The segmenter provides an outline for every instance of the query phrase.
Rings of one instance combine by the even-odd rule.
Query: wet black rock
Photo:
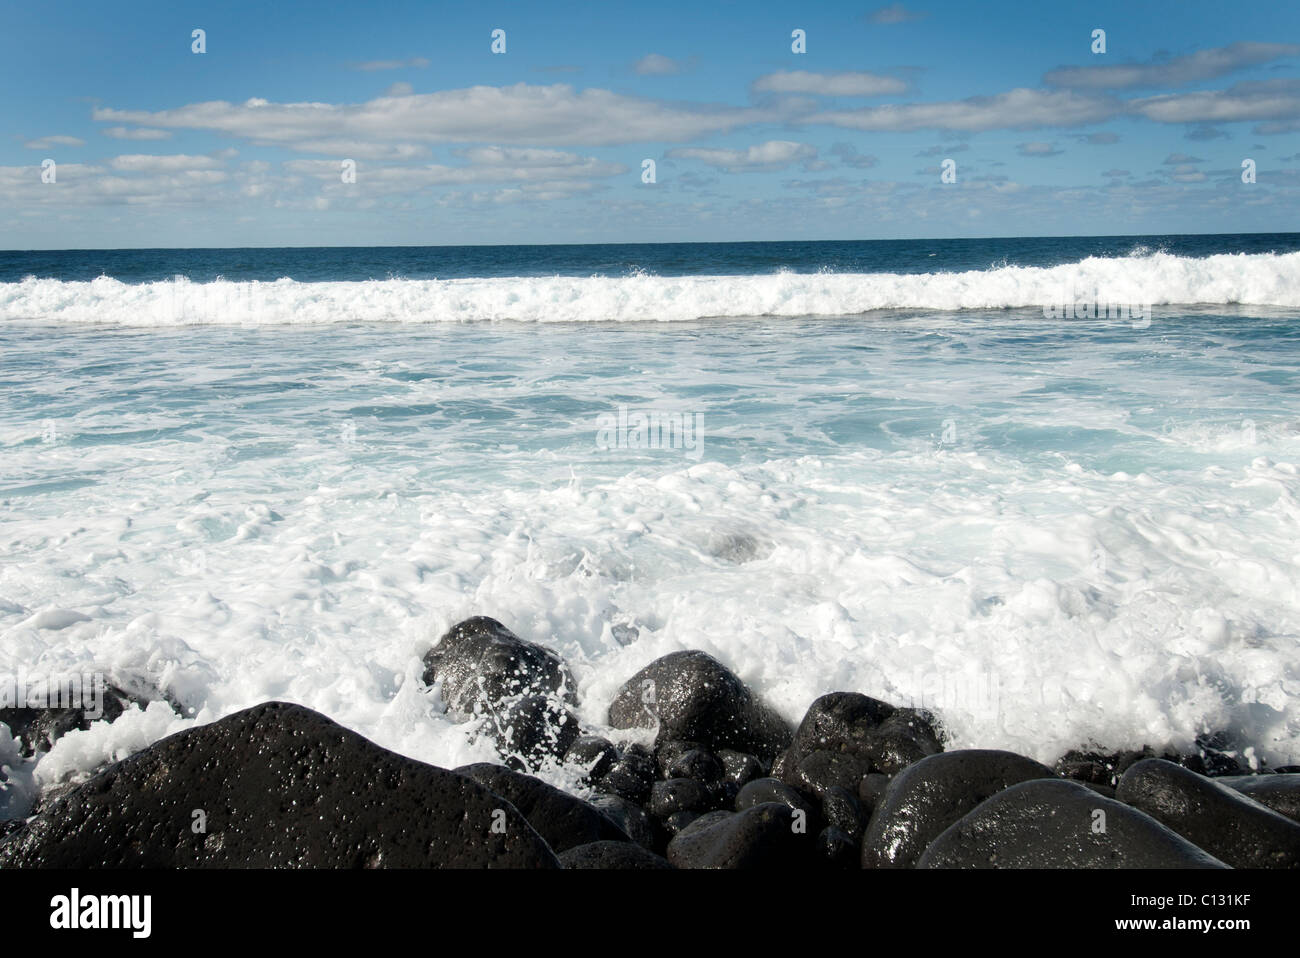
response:
[[[822,817],[829,827],[834,827],[848,835],[855,842],[855,866],[857,844],[861,837],[869,819],[856,795],[848,789],[838,786],[832,786],[822,795]]]
[[[508,800],[463,776],[396,755],[302,706],[271,702],[171,736],[114,765],[60,798],[0,845],[0,867],[298,867],[307,868],[400,867],[558,867],[554,853]]]
[[[795,734],[793,746],[800,756],[820,750],[859,752],[866,751],[869,733],[897,711],[892,705],[859,693],[835,692],[820,697],[811,704]]]
[[[699,827],[684,830],[668,844],[667,859],[677,868],[746,869],[783,869],[813,866],[817,861],[816,834],[803,831],[794,810],[783,804],[766,803],[733,814],[715,813],[718,817]]]
[[[602,841],[577,846],[560,854],[559,859],[561,866],[567,869],[660,870],[670,870],[674,867],[664,858],[636,844],[624,842]]]
[[[662,827],[668,838],[672,838],[701,818],[705,814],[716,814],[712,812],[704,813],[693,810],[680,810],[669,815],[662,820]]]
[[[753,753],[761,758],[773,757],[790,744],[791,731],[782,718],[748,689],[741,680],[705,652],[687,651],[668,654],[642,669],[623,685],[609,708],[609,724],[616,728],[653,727],[658,723],[658,741],[677,739],[696,742],[711,751],[726,748]]]
[[[674,778],[663,781],[655,782],[652,788],[648,809],[653,816],[664,819],[677,812],[686,811],[703,812],[709,804],[709,791],[706,785],[698,780],[687,778]]]
[[[1199,774],[1213,776],[1238,774],[1243,771],[1234,756],[1223,750],[1229,740],[1222,734],[1202,736],[1196,740],[1196,750],[1188,755],[1167,750],[1159,754],[1149,747],[1108,752],[1092,749],[1077,749],[1069,751],[1056,762],[1055,769],[1063,778],[1115,788],[1121,776],[1134,764],[1145,759],[1158,758],[1177,764]]]
[[[787,782],[802,791],[822,797],[831,787],[841,787],[856,793],[862,778],[873,771],[874,762],[866,756],[847,752],[819,750],[802,759]]]
[[[1292,773],[1268,774],[1224,777],[1215,780],[1220,784],[1226,785],[1293,821],[1300,822],[1300,774]]]
[[[708,784],[717,784],[723,779],[724,768],[720,760],[710,752],[699,748],[686,751],[673,762],[668,770],[667,778],[693,778]]]
[[[703,748],[701,743],[676,739],[666,739],[660,738],[655,742],[654,753],[657,773],[659,778],[669,778],[674,776],[670,774],[670,770],[675,762],[685,753]]]
[[[559,705],[557,698],[534,694],[528,694],[499,705],[485,716],[484,730],[493,736],[498,751],[509,766],[518,770],[534,770],[548,759],[563,756],[581,734],[577,717],[572,711]]]
[[[423,679],[427,686],[441,681],[441,694],[449,709],[459,713],[483,715],[486,730],[495,737],[500,753],[515,767],[535,767],[547,758],[561,757],[580,733],[577,720],[567,706],[576,704],[575,685],[566,663],[553,651],[519,637],[495,619],[479,615],[454,625],[425,656]]]
[[[851,870],[858,867],[859,851],[857,841],[849,834],[834,826],[828,826],[819,833],[817,841],[817,852],[826,865],[833,869]]]
[[[899,708],[868,734],[861,754],[871,758],[875,771],[891,775],[927,757],[943,752],[943,734],[934,716],[926,710]]]
[[[450,709],[467,713],[475,711],[475,706],[485,702],[492,705],[515,696],[532,693],[557,695],[570,705],[576,705],[575,684],[567,666],[555,652],[517,636],[496,619],[477,615],[451,627],[424,657],[424,683],[430,685],[442,680],[442,696]]]
[[[632,841],[627,833],[595,807],[540,780],[500,765],[481,763],[455,768],[456,773],[474,781],[510,802],[557,854],[576,846],[599,841]]]
[[[753,779],[761,777],[765,774],[763,763],[755,756],[730,749],[722,749],[717,754],[723,765],[726,778],[738,786],[742,786]]]
[[[149,699],[129,693],[118,687],[107,683],[97,686],[93,680],[74,687],[69,685],[55,690],[45,690],[56,700],[61,696],[64,702],[81,702],[86,704],[63,708],[16,706],[0,708],[0,723],[7,725],[13,738],[22,738],[21,755],[31,758],[35,753],[48,751],[56,741],[69,731],[86,730],[96,721],[114,722],[130,704],[134,704],[143,709],[148,705]]]
[[[774,778],[763,778],[751,781],[739,790],[735,803],[735,811],[742,811],[764,804],[778,803],[802,812],[810,832],[820,831],[824,824],[821,818],[820,803],[814,798]]]
[[[612,821],[636,843],[644,848],[652,850],[661,846],[653,821],[643,808],[616,795],[610,794],[598,794],[591,799],[590,804]]]
[[[775,802],[794,808],[809,808],[814,804],[809,797],[793,787],[775,778],[767,777],[753,780],[741,788],[737,796],[735,808],[739,811],[761,804]]]
[[[626,748],[600,782],[599,787],[638,805],[643,805],[649,798],[655,779],[655,761],[651,754],[639,745]]]
[[[859,801],[862,805],[864,814],[870,817],[892,780],[890,776],[879,773],[872,773],[863,777],[858,786],[857,794]]]
[[[918,859],[917,868],[1077,868],[1100,869],[1123,868],[1225,868],[1225,864],[1141,811],[1098,795],[1077,781],[1039,779],[1016,784],[985,801],[938,836]]]
[[[1028,780],[1054,778],[1054,773],[1042,764],[1011,752],[992,750],[962,750],[930,756],[901,771],[892,781],[876,805],[862,842],[862,867],[867,868],[912,868],[931,841],[955,822],[991,796],[1011,786]]]
[[[573,740],[564,755],[565,764],[577,765],[586,770],[587,780],[595,780],[604,777],[611,769],[620,756],[613,744],[603,737],[595,735],[580,735]]]
[[[1300,868],[1300,824],[1249,798],[1243,793],[1167,761],[1146,759],[1131,766],[1121,779],[1116,792],[1118,799],[1152,816],[1191,842],[1235,868]]]

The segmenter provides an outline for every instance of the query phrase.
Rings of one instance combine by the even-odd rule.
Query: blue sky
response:
[[[528,243],[1290,231],[1300,220],[1300,4],[921,2],[903,4],[691,3],[174,3],[7,5],[1,43],[0,248]],[[1255,160],[1256,183],[1242,183],[1241,163]],[[206,53],[192,53],[194,29],[206,31]],[[505,30],[505,53],[491,52],[494,29]],[[791,51],[794,29],[806,33],[806,53]],[[1106,52],[1093,53],[1093,30],[1105,29]],[[941,182],[943,160],[955,163],[956,183]],[[55,161],[55,183],[41,182],[45,159]],[[655,162],[656,183],[642,182],[645,159]],[[345,160],[355,163],[355,182],[342,181]]]

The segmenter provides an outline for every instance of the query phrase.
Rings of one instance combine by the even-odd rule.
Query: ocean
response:
[[[420,657],[450,624],[484,614],[564,655],[579,682],[580,719],[599,730],[616,689],[641,666],[674,649],[707,650],[796,722],[817,695],[843,689],[936,711],[955,747],[1007,748],[1049,762],[1074,746],[1187,748],[1200,734],[1222,732],[1248,764],[1300,762],[1300,234],[514,247],[0,252],[0,673],[103,672],[113,683],[182,704],[182,718],[161,702],[63,738],[30,772],[37,787],[69,780],[176,731],[275,697],[307,705],[401,753],[446,767],[496,758],[492,745],[420,687]],[[572,788],[577,775],[561,766],[542,775]],[[13,740],[2,740],[0,764],[18,765]]]

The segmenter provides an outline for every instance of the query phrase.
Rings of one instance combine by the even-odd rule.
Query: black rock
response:
[[[857,794],[865,815],[869,818],[892,780],[890,776],[879,773],[872,773],[863,777],[858,786]]]
[[[630,747],[625,750],[602,780],[598,783],[599,787],[638,805],[642,805],[649,799],[652,787],[655,781],[655,760],[646,750],[635,747]]]
[[[868,734],[897,711],[892,705],[859,693],[845,692],[833,692],[818,698],[811,704],[795,734],[792,746],[800,757],[820,750],[863,752],[867,749]]]
[[[576,846],[599,841],[632,841],[627,833],[595,807],[540,780],[499,765],[488,763],[479,763],[456,768],[455,772],[474,781],[510,802],[557,854]]]
[[[114,765],[63,796],[0,845],[0,867],[106,868],[248,867],[261,868],[446,867],[558,867],[551,849],[508,800],[461,775],[398,756],[302,706],[272,701],[170,736]]]
[[[1048,868],[1071,869],[1149,868],[1153,869],[1222,868],[1226,865],[1141,811],[1098,795],[1079,782],[1056,779],[1039,779],[1020,783],[996,794],[948,828],[931,843],[917,862],[917,868]]]
[[[812,866],[817,862],[816,833],[803,832],[794,810],[783,804],[767,803],[725,816],[700,827],[688,829],[677,835],[668,845],[667,858],[677,868],[748,869],[783,869]]]
[[[15,706],[0,708],[0,722],[8,726],[12,736],[22,740],[21,755],[31,758],[35,753],[48,751],[56,741],[69,731],[86,730],[96,721],[114,722],[131,703],[145,709],[149,700],[129,693],[116,686],[106,683],[96,686],[95,681],[85,682],[78,676],[78,686],[66,685],[56,689],[41,689],[50,696],[67,703],[70,707],[41,707]],[[72,702],[86,703],[73,706]]]
[[[722,762],[727,779],[738,786],[742,786],[753,779],[764,776],[765,770],[763,764],[753,755],[729,749],[722,749],[717,753],[718,757]]]
[[[690,749],[679,756],[668,769],[668,778],[692,778],[712,785],[720,782],[724,774],[724,767],[717,757],[711,753],[702,749]]]
[[[741,788],[735,802],[735,809],[739,812],[764,804],[778,803],[803,812],[809,831],[814,832],[819,831],[823,826],[820,813],[820,805],[815,799],[774,778],[764,778],[751,781]]]
[[[943,752],[942,733],[934,716],[924,710],[901,707],[867,734],[861,754],[871,759],[875,770],[882,773],[892,775],[922,759]]]
[[[657,772],[660,778],[668,778],[675,777],[669,773],[673,765],[680,757],[688,752],[703,748],[698,742],[671,739],[665,740],[661,738],[655,742],[654,754]]]
[[[1167,761],[1147,758],[1129,768],[1119,782],[1116,793],[1118,799],[1152,816],[1188,840],[1234,868],[1300,868],[1300,824],[1249,798],[1245,794]]]
[[[653,783],[648,811],[657,818],[665,819],[677,812],[686,811],[703,812],[709,804],[710,797],[708,787],[698,780],[687,778],[675,778]]]
[[[681,810],[671,814],[662,820],[662,827],[666,835],[670,838],[675,836],[701,818],[705,814],[716,814],[712,812],[704,813],[693,810]]]
[[[475,711],[475,707],[485,702],[492,705],[515,696],[533,693],[559,696],[566,704],[576,705],[575,684],[566,664],[556,653],[538,644],[521,639],[497,620],[484,616],[475,616],[452,627],[424,657],[424,683],[430,685],[442,680],[442,696],[450,709],[467,713]]]
[[[567,869],[669,870],[674,867],[664,858],[634,843],[610,841],[603,841],[577,846],[559,854],[561,866]]]
[[[636,843],[644,848],[651,850],[661,847],[653,821],[643,808],[616,795],[610,794],[598,794],[591,799],[590,804],[616,824],[620,828]]]
[[[991,796],[1015,784],[1029,780],[1054,778],[1054,773],[1042,764],[1011,752],[992,750],[961,750],[928,757],[903,770],[892,781],[876,805],[862,842],[862,867],[867,868],[912,868],[931,841],[955,822]]]
[[[724,747],[755,754],[761,758],[774,756],[790,744],[791,730],[775,711],[755,696],[733,673],[702,651],[686,651],[668,654],[646,666],[624,684],[609,708],[609,724],[616,728],[658,727],[658,741],[677,739],[697,742],[713,752]]]
[[[535,769],[548,759],[563,756],[581,734],[577,716],[571,710],[558,706],[558,699],[537,694],[529,694],[501,704],[485,716],[485,728],[494,738],[498,751],[510,767],[519,770]]]
[[[423,680],[428,686],[441,681],[443,699],[453,712],[483,715],[487,732],[495,736],[499,751],[515,766],[535,767],[547,758],[561,757],[579,733],[576,717],[566,707],[576,704],[575,684],[567,666],[556,653],[540,645],[521,639],[498,621],[478,615],[453,626],[425,656]]]
[[[840,830],[854,840],[855,854],[857,846],[869,819],[856,795],[847,789],[839,786],[832,786],[826,790],[822,797],[822,817],[828,826]],[[858,863],[855,856],[855,868]]]
[[[579,766],[586,770],[586,779],[591,780],[600,779],[608,773],[619,757],[619,753],[613,744],[606,739],[596,735],[580,735],[573,740],[564,755],[565,763]]]
[[[817,841],[818,854],[830,868],[850,870],[858,867],[859,853],[858,844],[853,837],[835,826],[828,826],[819,833]]]
[[[734,782],[727,780],[709,785],[710,796],[709,809],[725,809],[729,811],[734,810],[736,801],[739,795],[740,789]]]
[[[848,752],[819,750],[802,759],[787,782],[802,791],[822,797],[830,787],[841,787],[856,793],[862,778],[873,771],[873,760],[865,756]]]
[[[1300,774],[1292,773],[1268,774],[1224,777],[1216,780],[1219,784],[1226,785],[1293,821],[1300,822]]]

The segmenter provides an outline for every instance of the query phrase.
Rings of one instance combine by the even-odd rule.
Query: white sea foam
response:
[[[1006,747],[1049,762],[1071,746],[1189,746],[1200,731],[1235,730],[1272,764],[1300,761],[1300,432],[1293,392],[1296,347],[1285,323],[1237,317],[1144,330],[1080,322],[1067,337],[1038,310],[1017,310],[967,323],[734,322],[709,326],[496,325],[151,331],[16,326],[0,331],[0,673],[103,671],[115,684],[162,691],[194,712],[176,719],[160,704],[67,736],[32,771],[0,734],[11,804],[182,728],[273,698],[304,703],[394,750],[444,766],[496,758],[491,745],[420,686],[420,657],[446,627],[468,615],[488,614],[566,656],[578,681],[582,721],[600,731],[618,685],[656,656],[697,647],[723,660],[794,722],[818,694],[844,689],[936,709],[959,747]],[[700,462],[675,449],[600,448],[601,420],[622,405],[697,414],[706,437]]]
[[[105,276],[85,283],[33,278],[0,285],[0,320],[31,320],[152,327],[206,324],[316,324],[358,322],[420,323],[495,320],[531,322],[678,321],[720,317],[844,316],[891,309],[971,310],[1045,306],[1060,302],[1063,295],[1082,295],[1099,302],[1152,305],[1229,304],[1300,307],[1300,254],[1224,254],[1198,258],[1144,252],[1124,257],[1094,258],[1048,268],[1007,266],[967,272],[841,274],[780,272],[766,275],[665,277],[637,274],[615,277],[559,277],[432,280],[387,279],[362,282],[191,282],[185,279],[131,285]]]

